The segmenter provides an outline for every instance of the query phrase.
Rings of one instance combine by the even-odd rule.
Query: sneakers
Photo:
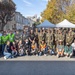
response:
[[[58,59],[59,57],[59,55],[57,54]]]
[[[35,55],[38,56],[38,54]]]
[[[43,55],[46,56],[46,54]]]
[[[5,55],[4,57],[5,61],[7,59]]]

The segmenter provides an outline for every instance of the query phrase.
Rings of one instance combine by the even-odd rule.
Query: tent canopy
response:
[[[41,24],[36,27],[41,28],[41,27],[44,28],[54,28],[55,26],[55,25],[51,23],[47,20],[46,20]]]
[[[65,20],[57,24],[56,27],[61,28],[75,28],[75,25],[70,22],[69,21],[65,19]]]

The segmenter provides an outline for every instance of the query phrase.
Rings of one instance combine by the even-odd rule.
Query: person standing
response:
[[[39,33],[38,34],[38,29],[36,27],[35,36],[35,41],[37,44],[38,49],[39,47],[39,41],[38,37]]]
[[[0,31],[0,54],[2,54],[2,33]]]
[[[14,41],[15,34],[13,33],[9,33],[8,35],[10,43],[13,43]]]
[[[54,33],[55,41],[55,49],[57,47],[58,43],[58,31],[59,30],[55,29],[55,35]]]
[[[31,45],[33,40],[35,40],[35,35],[33,31],[34,30],[31,30],[29,36],[30,48],[30,52],[31,50]]]
[[[53,47],[52,48],[53,44],[53,35],[52,31],[48,30],[47,35],[46,33],[46,37],[47,45],[50,46],[48,47],[52,49]]]
[[[22,41],[24,41],[28,36],[25,30],[24,29],[22,36]]]
[[[44,41],[43,34],[42,29],[41,29],[39,34],[38,36],[39,42],[39,46],[41,42],[43,39]]]
[[[44,28],[43,33],[43,39],[46,43],[46,32]]]
[[[6,43],[7,42],[9,37],[7,36],[9,35],[6,35],[5,31],[2,37],[2,54],[3,54]]]
[[[16,43],[18,43],[20,39],[20,35],[18,31],[16,31],[14,39]]]
[[[48,48],[48,50],[50,54],[54,53],[54,49],[53,38],[53,32],[52,31],[48,29],[48,31],[46,35],[46,39]]]
[[[70,31],[66,34],[66,45],[68,43],[70,46],[72,43],[74,38],[73,37]]]
[[[16,45],[17,55],[19,55],[18,48],[18,43],[20,39],[20,36],[19,31],[16,31],[14,38],[15,43]]]
[[[72,46],[73,54],[74,57],[75,55],[75,38],[74,41],[71,46]]]
[[[61,31],[62,30],[59,30],[58,37],[57,36],[58,41],[64,42],[64,36]]]

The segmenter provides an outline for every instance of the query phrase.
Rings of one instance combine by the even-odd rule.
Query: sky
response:
[[[27,17],[28,16],[32,16],[37,15],[39,17],[41,12],[44,10],[45,10],[46,6],[48,2],[48,0],[12,0],[15,2],[16,6],[16,11],[20,12],[23,16]]]

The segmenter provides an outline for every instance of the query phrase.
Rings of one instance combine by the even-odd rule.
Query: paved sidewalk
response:
[[[12,58],[14,59],[9,59],[5,60],[2,56],[0,59],[0,61],[75,61],[75,58],[63,57],[58,58],[55,56],[21,56],[23,57]]]

